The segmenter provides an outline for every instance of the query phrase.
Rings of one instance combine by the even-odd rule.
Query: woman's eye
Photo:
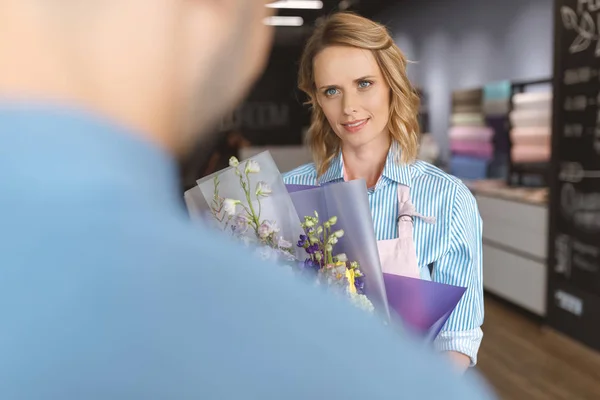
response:
[[[360,81],[359,84],[359,88],[366,88],[370,86],[371,86],[372,83],[369,81]]]
[[[325,94],[327,96],[332,96],[336,94],[337,93],[337,89],[333,88],[328,88],[330,89],[326,89]]]

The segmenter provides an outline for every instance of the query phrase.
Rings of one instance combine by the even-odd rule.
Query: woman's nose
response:
[[[356,103],[354,101],[350,96],[344,96],[343,103],[343,111],[345,115],[349,116],[354,115],[357,111]]]

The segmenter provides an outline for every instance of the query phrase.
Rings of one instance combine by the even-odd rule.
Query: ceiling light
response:
[[[323,9],[323,2],[316,0],[279,0],[281,1],[276,1],[272,3],[265,5],[270,8],[287,9]]]
[[[302,26],[304,22],[303,18],[296,16],[274,16],[263,19],[263,24],[274,26]]]

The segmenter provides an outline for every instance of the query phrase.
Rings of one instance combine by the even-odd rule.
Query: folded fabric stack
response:
[[[510,114],[510,120],[512,127],[510,134],[512,144],[511,153],[512,164],[544,163],[550,161],[551,151],[552,102],[552,92],[526,92],[513,95],[513,110]]]
[[[457,177],[464,179],[484,179],[487,175],[488,165],[493,156],[493,146],[491,142],[493,135],[493,130],[486,126],[482,104],[483,92],[481,89],[457,91],[452,94],[452,106],[451,127],[449,133],[452,156],[450,162],[450,172]]]
[[[512,89],[512,85],[510,81],[492,82],[484,86],[483,93],[483,110],[487,126],[491,128],[493,132],[493,139],[492,141],[494,150],[493,159],[490,164],[488,171],[488,177],[493,178],[504,178],[508,175],[509,156],[510,152],[509,127],[509,123],[510,101]]]

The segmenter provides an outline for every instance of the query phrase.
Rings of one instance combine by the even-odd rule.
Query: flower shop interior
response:
[[[242,104],[221,120],[211,143],[204,142],[180,165],[183,190],[193,187],[197,180],[227,166],[231,155],[242,160],[268,150],[282,173],[313,161],[306,141],[311,118],[305,96],[297,87],[298,64],[305,42],[320,18],[340,10],[352,11],[386,25],[409,61],[408,76],[421,97],[420,123],[421,139],[419,158],[462,180],[474,195],[483,223],[483,283],[485,295],[484,335],[476,368],[504,399],[600,399],[600,2],[589,0],[387,0],[353,0],[291,1],[275,3],[298,3],[277,9],[274,45],[266,70]]]

